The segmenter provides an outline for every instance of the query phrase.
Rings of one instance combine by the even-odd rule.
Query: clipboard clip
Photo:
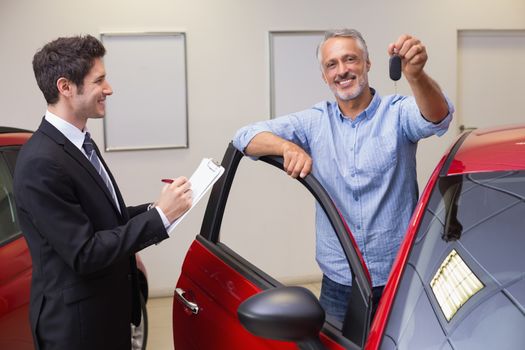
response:
[[[215,160],[210,158],[208,161],[207,165],[209,169],[215,172],[222,166]]]

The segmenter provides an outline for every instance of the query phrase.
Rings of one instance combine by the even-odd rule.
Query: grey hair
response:
[[[320,43],[317,48],[317,57],[320,64],[322,65],[322,61],[321,52],[322,47],[328,39],[336,37],[340,37],[351,38],[355,39],[360,49],[364,52],[365,60],[369,60],[369,55],[367,46],[365,41],[363,37],[360,32],[354,29],[349,29],[343,28],[345,29],[341,29],[326,31],[323,39]]]

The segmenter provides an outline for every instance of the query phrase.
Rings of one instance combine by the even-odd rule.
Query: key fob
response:
[[[398,81],[401,77],[401,57],[395,54],[390,57],[389,62],[389,72],[390,78],[394,81]]]

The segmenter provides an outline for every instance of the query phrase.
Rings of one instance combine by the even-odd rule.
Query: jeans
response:
[[[348,302],[351,297],[351,291],[352,287],[340,284],[323,275],[320,298],[319,300],[321,305],[329,318],[334,318],[343,323],[346,314]],[[372,288],[373,305],[372,316],[373,319],[378,303],[383,291],[384,286],[378,286]]]

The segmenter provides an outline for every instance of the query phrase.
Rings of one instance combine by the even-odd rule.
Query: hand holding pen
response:
[[[161,181],[166,184],[162,189],[160,198],[157,200],[156,204],[163,212],[171,223],[178,218],[191,207],[192,201],[192,195],[191,184],[186,177],[180,177],[173,179],[162,179]]]

